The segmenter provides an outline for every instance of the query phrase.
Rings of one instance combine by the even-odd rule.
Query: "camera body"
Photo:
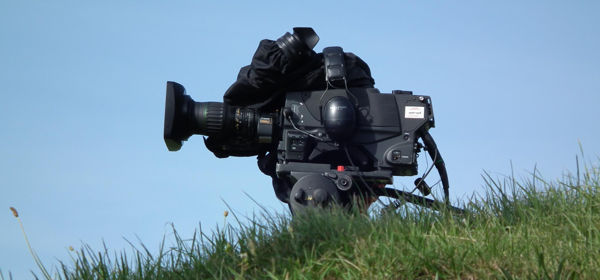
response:
[[[382,94],[375,88],[348,89],[356,99],[355,112],[355,122],[342,123],[342,127],[352,130],[344,134],[344,139],[335,139],[328,130],[326,125],[332,112],[339,111],[341,106],[327,101],[348,97],[347,91],[343,89],[333,89],[326,92],[318,91],[291,92],[286,94],[285,104],[282,110],[288,112],[288,116],[280,116],[283,120],[281,131],[274,134],[281,137],[277,147],[277,175],[284,176],[302,170],[316,170],[314,164],[321,164],[323,171],[343,166],[348,163],[348,156],[338,156],[337,154],[345,154],[344,148],[350,148],[349,156],[357,160],[350,163],[367,178],[382,183],[391,183],[392,176],[411,176],[417,174],[417,155],[420,149],[417,141],[421,133],[434,126],[434,120],[430,96],[418,96],[406,91],[395,91],[391,94]],[[336,154],[335,156],[327,156],[327,154]],[[350,101],[347,106],[353,106]]]

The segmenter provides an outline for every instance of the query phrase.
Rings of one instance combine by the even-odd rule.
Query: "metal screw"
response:
[[[301,203],[304,196],[304,191],[302,190],[300,190],[295,193],[294,198],[297,202]]]
[[[340,183],[342,186],[346,186],[350,183],[345,179],[340,179]]]

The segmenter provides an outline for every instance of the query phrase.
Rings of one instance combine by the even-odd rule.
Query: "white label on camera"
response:
[[[424,114],[424,110],[425,108],[421,106],[405,106],[405,118],[408,119],[421,119],[425,118]]]

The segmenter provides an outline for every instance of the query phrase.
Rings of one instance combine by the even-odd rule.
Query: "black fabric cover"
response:
[[[224,94],[224,102],[232,105],[247,106],[263,102],[276,95],[285,92],[305,90],[317,90],[326,88],[325,79],[325,72],[323,66],[323,57],[321,53],[317,54],[311,51],[303,60],[293,64],[289,64],[289,60],[273,40],[262,40],[253,56],[251,64],[240,69],[237,79]],[[357,56],[351,53],[345,53],[345,58],[347,73],[348,87],[362,87],[369,88],[374,86],[374,82],[367,64]]]

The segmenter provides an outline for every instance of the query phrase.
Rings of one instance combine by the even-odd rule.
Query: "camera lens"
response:
[[[185,94],[185,90],[183,86],[174,82],[167,82],[164,131],[164,139],[167,146],[170,151],[176,151],[180,149],[183,141],[187,140],[191,135],[198,134],[209,136],[215,136],[221,139],[230,138],[242,138],[246,139],[250,142],[265,143],[270,143],[273,123],[270,115],[261,116],[256,110],[244,107],[230,106],[221,102],[195,102],[190,96]]]

